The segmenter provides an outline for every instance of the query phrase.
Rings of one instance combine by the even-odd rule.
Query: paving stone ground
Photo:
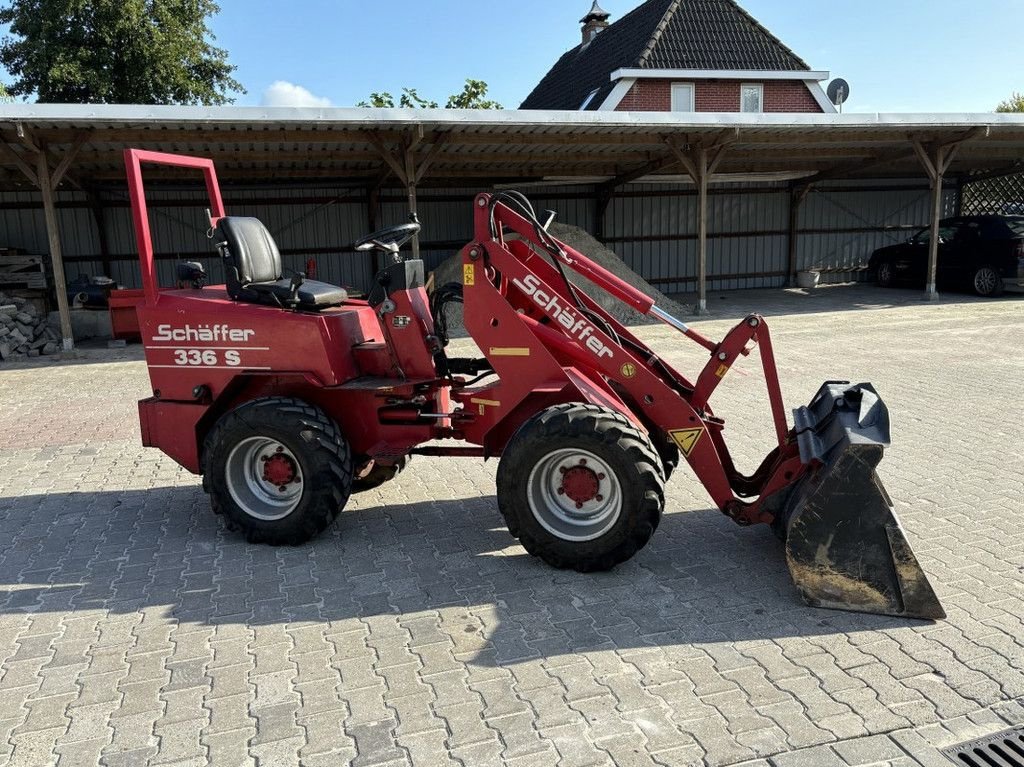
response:
[[[667,515],[650,546],[612,574],[584,575],[554,571],[528,556],[505,531],[494,500],[494,462],[418,459],[397,481],[354,499],[334,527],[310,546],[276,549],[249,545],[222,528],[195,478],[139,442],[134,401],[150,393],[138,350],[87,352],[81,360],[0,369],[0,764],[15,765],[508,765],[775,765],[945,765],[937,748],[1024,722],[1024,404],[1024,301],[982,301],[951,295],[932,305],[910,292],[835,287],[806,295],[778,292],[733,293],[711,299],[714,316],[695,324],[716,337],[749,309],[770,315],[785,394],[791,407],[805,403],[825,379],[872,380],[892,409],[894,446],[879,469],[917,552],[950,616],[931,623],[809,609],[800,602],[789,580],[781,548],[767,529],[739,529],[715,510],[694,478],[681,468],[668,487]],[[741,468],[752,468],[771,446],[772,433],[757,365],[751,360],[714,399]],[[701,352],[665,328],[639,331],[671,362],[695,372]]]

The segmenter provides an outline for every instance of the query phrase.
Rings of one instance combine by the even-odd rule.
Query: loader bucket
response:
[[[875,470],[890,442],[888,410],[870,383],[850,387],[849,383],[826,383],[808,406],[794,411],[801,459],[810,468],[794,489],[783,512],[787,559],[792,578],[807,604],[819,607],[925,619],[941,619],[946,616],[927,578],[914,555],[889,498]]]

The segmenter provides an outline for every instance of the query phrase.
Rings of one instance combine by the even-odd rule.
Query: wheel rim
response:
[[[974,286],[978,294],[987,295],[993,292],[996,288],[999,278],[994,269],[986,267],[981,269],[976,273],[974,281]]]
[[[303,485],[302,469],[294,454],[284,445],[270,438],[260,436],[246,439],[237,444],[228,456],[225,469],[227,487],[233,500],[245,513],[257,519],[268,521],[280,520],[293,512],[301,500]]]
[[[887,263],[882,263],[879,267],[878,279],[880,283],[886,284],[890,282],[892,274],[891,269],[891,265]]]
[[[534,518],[549,532],[562,540],[580,542],[593,540],[605,534],[616,522],[621,514],[623,501],[621,486],[613,469],[602,459],[591,452],[574,448],[551,451],[536,463],[528,478],[528,502]]]

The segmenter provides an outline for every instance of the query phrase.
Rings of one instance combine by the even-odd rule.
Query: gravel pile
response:
[[[0,360],[16,360],[53,354],[59,351],[60,334],[49,326],[45,315],[39,314],[32,303],[22,298],[0,293]]]
[[[635,288],[652,298],[658,307],[675,316],[681,316],[687,313],[687,309],[666,296],[629,268],[620,257],[584,230],[570,225],[553,223],[548,230],[551,235],[589,258]],[[572,270],[565,268],[570,281],[598,303],[607,312],[624,325],[654,324],[658,321],[640,314]],[[460,256],[456,254],[441,264],[434,272],[434,285],[440,286],[450,282],[462,282],[462,266]],[[446,312],[453,335],[464,333],[461,306],[449,304]]]

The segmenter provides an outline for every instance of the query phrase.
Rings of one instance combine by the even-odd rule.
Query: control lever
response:
[[[295,272],[291,278],[290,287],[290,292],[288,302],[291,307],[295,307],[298,303],[298,292],[305,280],[305,273],[301,272]]]

